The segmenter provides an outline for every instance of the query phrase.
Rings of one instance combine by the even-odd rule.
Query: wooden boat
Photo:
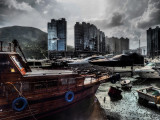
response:
[[[107,75],[98,75],[93,74],[87,75],[83,75],[67,70],[57,70],[31,71],[26,61],[25,62],[22,58],[15,50],[17,46],[19,47],[18,43],[14,41],[13,53],[12,51],[11,44],[9,44],[9,52],[3,51],[2,41],[0,44],[0,120],[4,120],[27,119],[37,119],[42,118],[47,116],[64,110],[68,108],[82,100],[87,97],[93,96],[97,90],[100,84],[104,82],[108,79]]]
[[[138,102],[139,100],[139,103],[142,103],[147,104],[150,100],[150,102],[154,102],[156,104],[160,104],[160,88],[150,86],[150,87],[143,88],[139,90],[137,90],[139,98]]]

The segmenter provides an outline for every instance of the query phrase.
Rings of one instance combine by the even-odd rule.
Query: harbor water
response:
[[[117,101],[111,101],[111,100],[107,93],[111,85],[112,86],[120,86],[119,82],[118,82],[115,84],[114,85],[108,82],[109,83],[105,83],[100,86],[96,94],[96,98],[97,96],[99,103],[100,101],[100,107],[103,108],[105,114],[109,120],[159,120],[160,116],[160,112],[158,108],[159,107],[152,103],[148,103],[147,105],[143,105],[138,103],[138,97],[137,90],[147,87],[152,86],[156,87],[160,87],[160,80],[138,80],[134,78],[129,78],[125,77],[127,78],[121,78],[124,79],[133,81],[133,85],[131,91],[123,91],[122,89],[122,99]],[[104,97],[106,97],[105,100],[107,101],[104,101]]]

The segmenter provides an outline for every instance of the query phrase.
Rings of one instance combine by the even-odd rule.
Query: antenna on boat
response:
[[[24,55],[24,53],[23,53],[21,48],[17,40],[15,38],[12,42],[14,45],[14,52],[16,52],[16,48],[18,47],[20,51],[21,52],[24,59],[27,64],[27,61]]]
[[[12,42],[14,46],[13,50],[14,48],[14,52],[16,52],[16,48],[20,48],[19,49],[26,63],[26,71],[30,72],[31,70],[24,55],[24,53],[23,53],[18,41],[17,41],[15,38]]]

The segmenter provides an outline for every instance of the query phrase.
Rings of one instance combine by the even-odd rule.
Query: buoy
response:
[[[65,95],[65,100],[68,102],[72,102],[74,99],[74,93],[72,91],[68,91]]]
[[[23,97],[19,97],[15,99],[14,100],[12,103],[12,108],[17,111],[19,112],[25,109],[28,103],[26,99]]]

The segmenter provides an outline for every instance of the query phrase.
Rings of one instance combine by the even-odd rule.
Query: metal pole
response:
[[[3,49],[3,41],[0,41],[0,50],[2,53]]]
[[[11,52],[11,43],[9,43],[9,52]]]

